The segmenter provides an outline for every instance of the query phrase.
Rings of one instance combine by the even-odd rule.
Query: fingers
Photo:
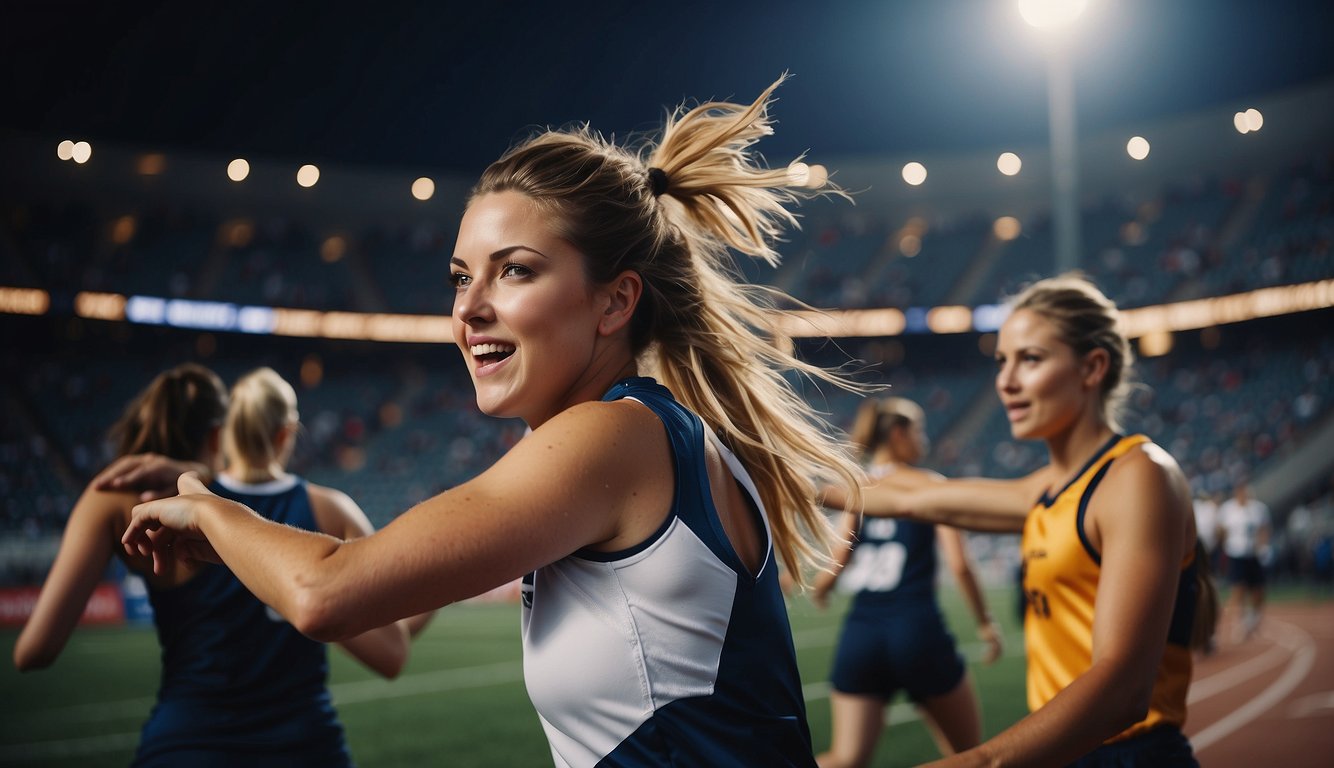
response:
[[[145,457],[141,455],[129,455],[117,459],[95,477],[93,481],[94,487],[99,490],[113,490],[125,484],[124,475],[133,470]]]

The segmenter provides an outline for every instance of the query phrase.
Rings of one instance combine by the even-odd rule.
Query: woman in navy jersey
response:
[[[943,555],[978,625],[978,636],[985,644],[984,661],[991,664],[1003,650],[999,628],[991,619],[959,530],[915,521],[865,517],[845,511],[841,530],[851,545],[836,555],[836,568],[818,575],[812,599],[823,608],[834,585],[855,595],[844,624],[831,675],[832,742],[829,750],[817,758],[822,768],[868,765],[885,722],[885,708],[901,689],[916,704],[943,754],[951,754],[975,746],[981,739],[980,715],[975,691],[936,601],[937,549]],[[914,466],[927,454],[925,415],[920,406],[907,399],[894,397],[866,400],[859,409],[850,437],[861,449],[872,482],[886,477],[935,476]]]
[[[1050,461],[1027,477],[1009,480],[889,477],[865,491],[867,515],[895,515],[979,530],[1021,532],[1029,716],[977,747],[939,762],[943,766],[1002,765],[1074,765],[1082,768],[1196,766],[1190,743],[1182,733],[1192,666],[1191,648],[1212,633],[1212,583],[1196,562],[1199,552],[1188,484],[1173,458],[1143,435],[1122,434],[1119,417],[1134,360],[1114,303],[1079,275],[1037,281],[1015,298],[997,337],[995,386],[1015,438],[1045,441]]]
[[[122,490],[97,490],[95,482],[80,498],[70,516],[57,557],[14,650],[14,662],[22,671],[52,664],[74,629],[87,599],[115,553],[146,580],[164,665],[156,703],[141,733],[135,765],[250,766],[350,765],[346,744],[327,692],[325,646],[305,637],[254,596],[226,568],[196,560],[176,560],[167,567],[154,569],[151,557],[126,552],[117,544],[139,497]],[[249,458],[264,442],[272,459],[286,458],[295,427],[294,409],[272,433],[267,422],[256,420],[254,391],[243,379],[229,410],[227,394],[217,376],[204,367],[187,363],[163,373],[131,403],[113,430],[120,454],[166,457],[215,470],[222,464],[221,439],[234,455],[227,472],[249,472]],[[323,500],[290,499],[280,505],[263,503],[275,494],[247,498],[280,522],[349,538],[370,533],[363,514],[341,494],[322,490]],[[400,671],[407,654],[407,624],[392,624],[347,638],[342,645],[369,668],[391,679]]]
[[[807,173],[763,166],[750,146],[770,132],[769,97],[776,83],[750,104],[712,102],[671,113],[662,132],[626,148],[582,127],[541,133],[511,149],[485,171],[466,206],[453,256],[453,329],[483,413],[523,419],[533,431],[479,477],[417,505],[371,536],[349,543],[276,525],[240,504],[212,496],[193,474],[180,478],[180,497],[141,504],[123,542],[167,569],[180,558],[219,559],[303,632],[328,640],[463,599],[522,577],[525,680],[558,765],[812,766],[814,761],[794,649],[777,573],[779,559],[797,576],[828,560],[830,531],[814,499],[817,482],[835,483],[856,495],[862,475],[848,448],[790,386],[789,371],[846,384],[839,376],[795,359],[778,337],[770,290],[738,284],[731,251],[775,262],[772,239],[795,220],[783,204],[813,194]]]

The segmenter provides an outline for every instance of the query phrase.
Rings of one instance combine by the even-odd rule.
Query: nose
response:
[[[1015,368],[1012,361],[1007,361],[1002,363],[997,372],[995,382],[996,391],[1003,393],[1012,393],[1018,391],[1018,383],[1015,374]]]
[[[473,282],[456,293],[452,313],[455,319],[472,326],[489,322],[494,316],[489,289],[483,281],[475,280]]]

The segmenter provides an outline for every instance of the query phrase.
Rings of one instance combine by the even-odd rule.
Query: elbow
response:
[[[48,668],[54,663],[57,654],[45,650],[28,648],[21,644],[16,645],[13,654],[13,663],[18,672],[26,672]]]
[[[403,653],[397,655],[386,664],[378,671],[381,676],[387,680],[394,680],[400,675],[406,663],[406,648]]]
[[[346,630],[346,621],[342,616],[335,601],[323,590],[314,585],[302,585],[297,588],[291,607],[291,614],[287,620],[302,634],[312,639],[322,642],[336,642],[354,634]]]

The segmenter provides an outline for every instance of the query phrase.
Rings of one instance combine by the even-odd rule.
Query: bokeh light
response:
[[[902,171],[902,176],[905,182],[910,185],[917,186],[923,183],[927,176],[927,171],[924,165],[919,162],[914,161],[904,165]]]

